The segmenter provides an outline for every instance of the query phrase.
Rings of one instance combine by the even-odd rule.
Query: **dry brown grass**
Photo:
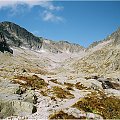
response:
[[[113,97],[108,97],[102,92],[96,93],[98,92],[95,92],[90,94],[84,98],[80,99],[78,102],[73,105],[73,107],[75,107],[80,110],[84,110],[85,112],[89,112],[96,113],[100,115],[105,119],[120,119],[120,99]]]
[[[63,82],[65,83],[63,84],[69,87],[74,87],[74,84],[70,83]]]
[[[55,86],[53,88],[53,94],[55,94],[57,98],[67,99],[71,99],[74,98],[74,95],[72,94],[67,90],[62,89],[61,87]]]
[[[74,84],[70,83],[68,83],[64,82],[64,86],[65,85],[67,90],[73,90]]]
[[[33,88],[34,89],[40,89],[44,87],[47,87],[48,84],[44,81],[45,80],[41,78],[36,75],[32,75],[34,76],[15,76],[13,81],[15,82],[13,83],[18,83],[22,85],[23,86],[29,87],[28,86]],[[20,81],[25,81],[25,83],[24,83]],[[16,78],[17,80],[18,81],[15,80]]]
[[[39,92],[44,96],[48,96],[48,93],[47,92],[42,90],[42,91]]]
[[[75,88],[80,90],[87,89],[88,89],[88,88],[84,86],[84,85],[79,82],[78,81],[75,85]]]
[[[61,83],[56,80],[58,79],[50,79],[52,80],[48,80],[54,83],[62,85],[61,84]]]
[[[47,70],[40,68],[42,69],[32,68],[27,68],[27,71],[31,73],[39,74],[44,75],[54,75],[56,74],[52,72],[48,72]]]
[[[76,118],[75,116],[71,115],[68,114],[63,111],[58,111],[58,112],[50,115],[49,118],[50,119],[86,119],[86,117],[84,117]]]

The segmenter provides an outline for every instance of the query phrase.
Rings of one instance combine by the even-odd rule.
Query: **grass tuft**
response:
[[[58,79],[50,79],[52,80],[48,80],[54,83],[62,85],[61,84],[61,83],[56,80]]]
[[[75,88],[80,90],[87,89],[87,87],[86,87],[82,84],[79,82],[78,81],[75,85]]]
[[[18,83],[24,86],[28,86],[33,88],[36,89],[40,89],[44,87],[47,87],[49,85],[44,81],[45,80],[41,78],[36,75],[32,75],[34,76],[15,76],[15,79],[20,80],[18,81],[14,80],[14,83]],[[25,81],[25,83],[24,83],[20,81]]]
[[[70,115],[69,114],[64,112],[65,111],[60,110],[62,111],[59,111],[56,113],[50,115],[49,118],[50,119],[80,119],[78,120],[82,119],[86,119],[86,117],[82,116],[79,118],[74,117],[76,116]]]

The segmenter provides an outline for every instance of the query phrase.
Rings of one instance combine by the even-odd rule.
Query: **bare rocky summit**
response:
[[[8,21],[4,22],[1,22],[0,25],[0,31],[4,34],[6,41],[10,46],[23,47],[30,48],[28,49],[40,50],[44,48],[44,51],[52,52],[54,53],[71,52],[78,52],[82,50],[84,50],[84,48],[79,45],[75,44],[70,44],[72,43],[62,41],[56,42],[51,40],[47,40],[41,37],[37,37],[23,28],[18,25],[11,22],[7,22]]]
[[[11,46],[21,47],[25,47],[29,48],[38,49],[41,47],[41,40],[37,37],[33,35],[33,34],[29,32],[25,29],[21,27],[20,26],[10,22],[1,22],[0,25],[0,30],[4,35],[8,44]]]
[[[120,119],[120,110],[119,106],[120,102],[120,28],[115,32],[102,41],[96,42],[91,45],[87,48],[82,47],[79,45],[70,43],[66,41],[61,41],[57,42],[50,40],[45,39],[41,37],[37,37],[32,34],[25,29],[13,23],[9,22],[2,22],[0,25],[0,119],[97,119]]]

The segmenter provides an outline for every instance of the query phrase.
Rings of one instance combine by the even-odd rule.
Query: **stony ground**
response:
[[[120,76],[116,71],[117,76],[110,76],[110,74],[105,76],[99,74],[95,72],[93,73],[88,73],[73,69],[72,63],[80,59],[84,56],[86,56],[86,53],[72,54],[68,53],[58,54],[47,53],[43,51],[42,52],[34,51],[29,50],[24,48],[17,48],[13,48],[13,55],[6,53],[0,53],[0,113],[0,118],[13,119],[49,119],[47,118],[54,119],[73,119],[77,118],[79,119],[83,118],[84,119],[88,118],[99,119],[120,119],[120,110],[119,106],[120,102],[120,84],[119,80]],[[97,104],[93,106],[94,102]]]

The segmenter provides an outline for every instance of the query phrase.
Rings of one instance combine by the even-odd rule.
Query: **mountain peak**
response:
[[[23,28],[16,24],[8,21],[5,21],[0,23],[0,31],[4,34],[6,41],[10,46],[21,47],[25,47],[31,49],[37,50],[41,50],[41,47],[43,50],[43,48],[47,50],[45,51],[57,53],[67,52],[65,51],[73,53],[74,52],[78,52],[82,50],[83,50],[85,49],[81,46],[77,44],[73,44],[68,42],[69,41],[60,41],[56,42],[51,40],[47,40],[41,37],[37,37],[35,36],[24,28]]]
[[[10,46],[14,46],[18,47],[23,46],[29,48],[35,49],[39,49],[41,47],[42,41],[40,40],[41,39],[35,36],[31,33],[29,32],[25,29],[16,24],[11,22],[5,21],[6,22],[1,22],[0,25],[0,30],[4,35],[7,41],[7,42]]]

